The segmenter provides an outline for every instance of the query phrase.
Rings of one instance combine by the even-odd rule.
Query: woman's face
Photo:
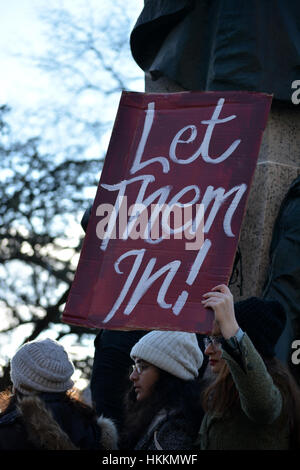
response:
[[[225,361],[222,357],[221,343],[217,341],[221,336],[219,326],[214,323],[212,331],[212,336],[208,337],[210,340],[206,346],[204,353],[209,357],[209,365],[212,372],[216,374],[219,373]]]
[[[143,400],[151,395],[152,390],[152,386],[155,384],[159,377],[159,369],[156,367],[138,358],[137,358],[133,367],[133,370],[129,378],[133,383],[137,401]]]

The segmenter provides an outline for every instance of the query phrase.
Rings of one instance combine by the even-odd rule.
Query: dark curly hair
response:
[[[153,384],[150,396],[142,400],[137,401],[133,385],[131,385],[125,396],[125,420],[123,430],[120,437],[120,449],[134,449],[135,445],[145,432],[153,419],[158,412],[163,409],[168,413],[174,410],[178,411],[184,417],[187,424],[185,430],[192,438],[196,438],[203,416],[203,412],[201,404],[201,398],[202,386],[199,380],[195,380],[185,381],[172,375],[165,371],[159,369],[159,379]]]

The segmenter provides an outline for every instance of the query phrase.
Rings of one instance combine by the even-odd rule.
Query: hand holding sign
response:
[[[202,303],[206,309],[209,307],[213,309],[215,314],[215,320],[219,327],[222,335],[225,339],[228,339],[236,334],[239,328],[238,324],[235,317],[233,296],[229,288],[225,285],[220,285],[211,289],[211,292],[205,294],[202,296],[206,299],[202,301]]]

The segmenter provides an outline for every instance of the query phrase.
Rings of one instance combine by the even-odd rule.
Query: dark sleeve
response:
[[[222,344],[222,350],[226,352],[228,355],[232,357],[232,359],[236,361],[236,362],[241,368],[245,373],[246,371],[245,364],[244,364],[242,352],[240,345],[239,343],[237,348],[235,348],[231,347],[226,340],[223,339]]]
[[[135,343],[147,332],[145,331],[120,331],[104,330],[97,335],[95,342],[95,349],[94,360],[91,379],[91,390],[92,400],[95,406],[97,415],[103,415],[113,420],[119,429],[121,428],[123,419],[123,399],[129,383],[128,379],[130,366],[132,363],[130,356],[130,352]]]

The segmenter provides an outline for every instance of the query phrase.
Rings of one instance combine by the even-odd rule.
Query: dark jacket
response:
[[[38,395],[23,396],[19,399],[14,401],[5,412],[0,415],[0,450],[88,450],[92,449],[109,450],[117,448],[117,434],[115,426],[111,420],[101,417],[97,419],[90,410],[68,397],[63,393],[42,393]]]
[[[273,232],[269,255],[269,266],[266,283],[264,287],[263,296],[266,299],[278,300],[284,307],[287,317],[287,321],[285,329],[276,347],[276,356],[283,362],[288,363],[299,385],[300,385],[300,377],[299,366],[292,364],[291,357],[293,350],[291,346],[292,341],[300,337],[300,176],[298,176],[290,186],[283,200],[275,222]]]
[[[190,433],[190,428],[189,424],[182,414],[182,413],[175,411],[167,413],[165,410],[161,410],[154,418],[146,432],[140,439],[135,446],[135,450],[192,450],[195,440],[197,436]]]

